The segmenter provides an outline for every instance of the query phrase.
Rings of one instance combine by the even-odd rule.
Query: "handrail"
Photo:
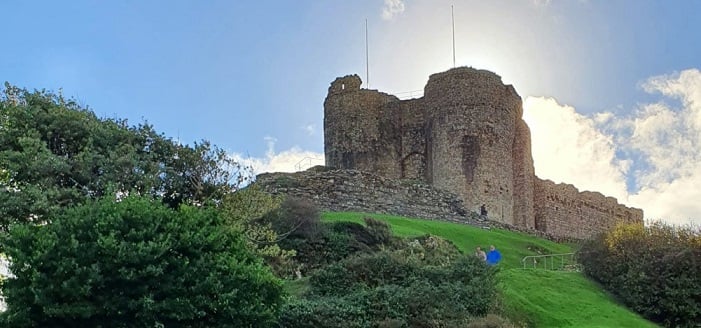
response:
[[[308,157],[305,157],[295,164],[295,170],[297,171],[301,171],[305,169],[310,168],[312,165],[312,161],[322,161],[322,159],[313,157],[306,156]]]
[[[395,93],[394,94],[396,97],[402,100],[417,98],[423,97],[424,90],[422,89],[418,89],[420,90],[414,90],[401,92]]]
[[[556,270],[555,263],[557,257],[560,261],[560,265],[556,269],[560,269],[566,266],[564,265],[576,264],[576,261],[574,259],[575,253],[563,253],[561,254],[552,254],[536,255],[526,256],[522,259],[523,269],[527,268],[527,261],[531,260],[533,265],[532,268],[539,268],[541,262],[544,269],[548,269],[548,261],[550,264],[550,270]]]

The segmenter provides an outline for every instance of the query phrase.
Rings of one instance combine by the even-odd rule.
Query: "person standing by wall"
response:
[[[500,252],[496,249],[494,245],[490,245],[490,251],[487,253],[486,258],[486,263],[491,266],[495,265],[501,260],[501,256]]]

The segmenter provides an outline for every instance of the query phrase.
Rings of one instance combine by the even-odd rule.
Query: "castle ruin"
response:
[[[522,118],[523,111],[521,98],[511,85],[504,85],[499,76],[489,71],[461,67],[431,75],[421,98],[405,100],[375,90],[361,89],[361,79],[356,75],[342,76],[331,83],[324,105],[324,130],[326,166],[340,169],[352,169],[375,174],[390,179],[416,180],[457,194],[467,210],[477,212],[486,210],[490,219],[506,224],[568,237],[585,238],[620,221],[643,223],[643,210],[627,207],[618,203],[616,199],[593,192],[580,192],[571,185],[555,183],[535,177],[531,148],[530,130]]]
[[[324,105],[325,166],[294,173],[268,173],[259,175],[256,180],[267,192],[289,195],[309,199],[322,209],[332,211],[355,211],[390,214],[484,225],[485,221],[475,218],[475,213],[485,214],[488,225],[525,231],[556,239],[586,239],[609,228],[618,222],[643,223],[643,210],[624,206],[615,199],[596,192],[580,191],[570,184],[558,184],[535,177],[531,148],[530,130],[522,118],[522,101],[512,86],[503,84],[499,76],[488,71],[462,67],[431,75],[421,98],[405,100],[375,90],[361,89],[361,79],[356,75],[342,76],[331,83]]]

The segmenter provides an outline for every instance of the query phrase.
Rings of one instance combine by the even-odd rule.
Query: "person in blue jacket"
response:
[[[501,259],[501,255],[499,251],[493,246],[495,245],[490,245],[490,250],[487,254],[486,259],[486,263],[491,266],[496,265]]]

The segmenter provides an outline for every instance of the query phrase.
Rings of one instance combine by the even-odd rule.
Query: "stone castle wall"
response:
[[[321,209],[329,211],[351,211],[389,214],[428,219],[469,223],[469,217],[465,211],[461,199],[453,193],[436,189],[429,185],[414,181],[390,179],[365,172],[356,170],[335,170],[316,167],[303,172],[289,173],[267,173],[257,176],[256,181],[265,191],[274,194],[281,194],[309,200]]]
[[[257,176],[256,183],[266,192],[305,199],[312,202],[320,209],[326,211],[348,211],[387,214],[468,224],[486,228],[498,228],[523,232],[556,241],[574,241],[587,238],[599,231],[601,226],[611,222],[605,219],[582,220],[574,222],[568,221],[566,202],[578,201],[581,207],[600,207],[588,214],[598,218],[602,212],[619,212],[625,216],[620,218],[628,222],[635,222],[636,218],[642,215],[641,210],[633,210],[626,215],[627,208],[598,193],[579,192],[570,185],[556,185],[549,181],[537,180],[541,188],[548,188],[548,192],[538,194],[555,200],[542,200],[539,209],[539,224],[551,227],[551,231],[541,230],[530,227],[504,224],[496,221],[482,219],[477,214],[466,209],[461,198],[455,194],[415,180],[404,180],[390,179],[357,170],[333,169],[322,167],[315,167],[306,171],[291,173],[265,173]],[[567,198],[563,201],[558,187],[566,190]],[[573,224],[577,227],[576,234],[571,233]],[[553,211],[561,214],[555,215],[547,211]]]
[[[373,173],[389,179],[407,179],[429,184],[438,189],[454,193],[462,200],[465,210],[477,212],[484,206],[490,219],[507,225],[553,233],[562,236],[582,237],[602,230],[620,220],[642,223],[642,211],[619,205],[615,199],[604,197],[597,193],[590,193],[549,185],[535,176],[531,151],[530,130],[522,118],[522,100],[512,86],[503,84],[499,76],[489,71],[460,67],[430,76],[422,98],[407,100],[373,90],[361,89],[361,79],[356,75],[341,77],[332,82],[324,106],[324,127],[326,164],[332,168],[357,170]]]
[[[564,236],[582,239],[589,237],[605,229],[612,228],[617,222],[636,223],[642,223],[643,217],[643,210],[627,207],[621,204],[613,197],[607,197],[598,192],[580,191],[571,184],[556,184],[549,180],[536,179],[535,188],[535,221],[537,230],[546,231],[556,236]]]
[[[514,195],[521,195],[514,198],[514,225],[529,228],[535,228],[535,180],[537,179],[535,175],[532,155],[531,150],[531,142],[530,131],[526,123],[522,119],[517,123],[513,148],[513,162],[514,168],[513,173]]]

